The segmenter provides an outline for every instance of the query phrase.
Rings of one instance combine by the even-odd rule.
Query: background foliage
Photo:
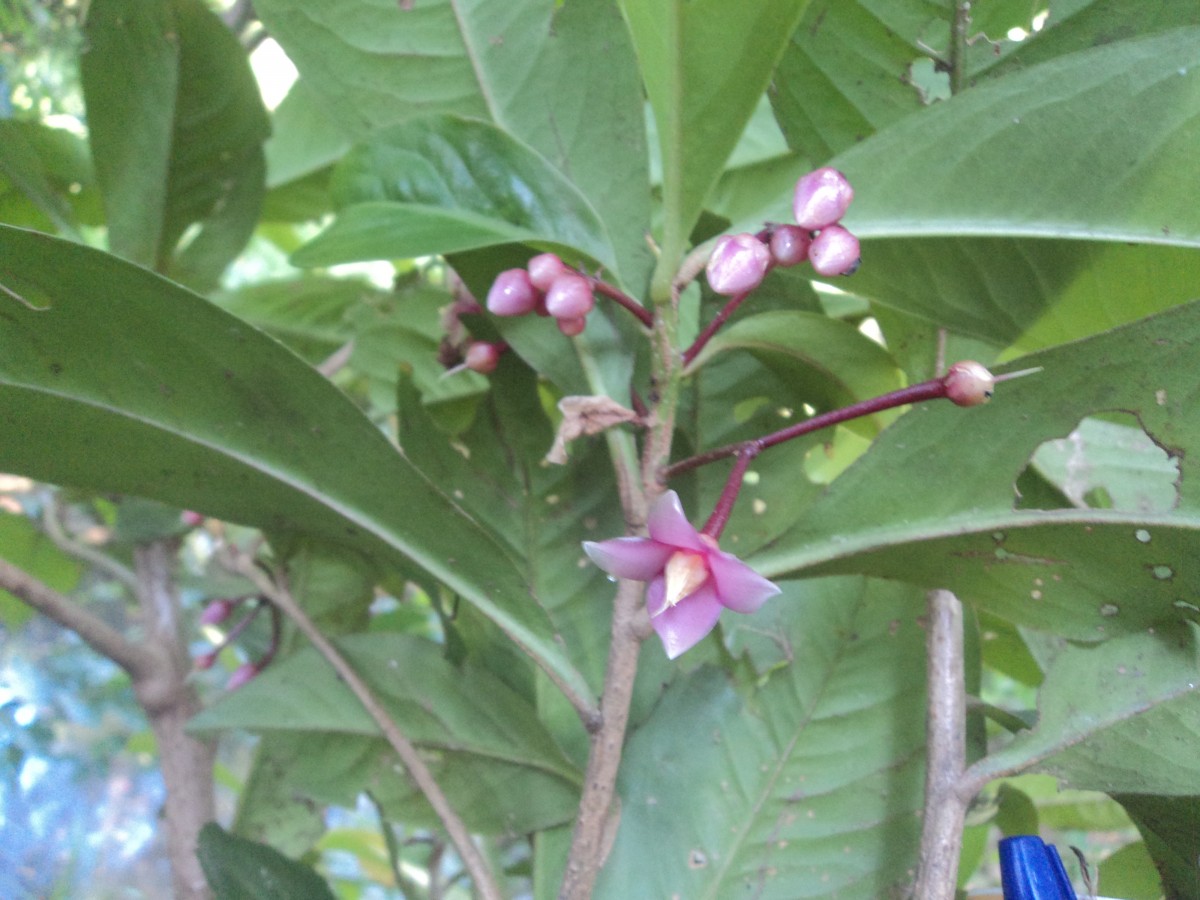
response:
[[[285,100],[268,112],[240,37],[200,0],[92,0],[86,20],[61,41],[78,48],[83,119],[66,128],[18,64],[48,40],[33,11],[18,9],[5,53],[11,107],[0,125],[0,470],[62,487],[9,490],[0,524],[0,555],[63,590],[121,602],[120,586],[41,536],[45,508],[119,561],[150,536],[185,537],[181,576],[187,608],[253,588],[221,568],[217,546],[266,544],[305,607],[368,679],[508,877],[506,890],[541,898],[557,891],[588,754],[587,735],[563,693],[593,704],[603,689],[613,590],[578,547],[624,530],[610,457],[629,437],[580,441],[563,468],[544,465],[563,395],[649,396],[650,347],[631,317],[604,307],[572,341],[541,320],[463,316],[471,334],[511,345],[494,375],[445,375],[437,360],[451,302],[544,249],[595,270],[649,306],[689,249],[718,234],[788,220],[794,179],[819,164],[838,166],[857,189],[846,223],[864,241],[862,270],[831,288],[780,270],[693,364],[679,390],[675,456],[767,432],[795,419],[933,376],[940,350],[1002,369],[1042,367],[977,411],[929,404],[786,444],[757,459],[722,543],[783,587],[783,595],[670,665],[656,644],[643,647],[619,783],[620,821],[596,897],[884,897],[904,891],[916,861],[924,768],[924,589],[952,588],[968,606],[968,681],[993,720],[971,722],[971,755],[997,777],[968,819],[962,881],[976,869],[988,830],[1119,833],[1134,840],[1101,864],[1102,893],[1142,898],[1200,895],[1198,608],[1200,321],[1200,13],[1192,3],[979,0],[966,21],[948,0],[694,2],[259,0],[254,11],[300,72]],[[430,812],[335,675],[289,634],[282,660],[226,698],[215,675],[200,683],[214,699],[192,728],[263,736],[233,782],[238,811],[201,843],[211,883],[231,885],[259,861],[319,896],[326,886],[288,859],[308,853],[344,897],[371,881],[419,897],[430,871],[462,893]],[[5,852],[34,859],[7,839],[17,805],[43,803],[20,776],[27,759],[48,754],[37,729],[6,714]],[[695,522],[716,499],[727,472],[717,465],[672,480]],[[674,343],[682,348],[719,306],[705,287],[684,292]],[[367,833],[334,828],[314,810],[367,797]],[[0,593],[8,640],[29,639],[25,608]],[[85,694],[60,717],[77,721],[104,701]],[[370,281],[355,264],[382,260],[387,279]],[[179,508],[209,517],[194,530],[179,524]],[[241,645],[251,658],[267,636],[253,629]],[[338,839],[358,863],[339,869]],[[313,367],[338,353],[331,378]]]

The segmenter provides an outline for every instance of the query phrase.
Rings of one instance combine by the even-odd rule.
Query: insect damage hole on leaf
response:
[[[1083,418],[1066,437],[1045,441],[1037,448],[1015,482],[1015,509],[1050,509],[1057,508],[1106,509],[1143,513],[1168,512],[1179,503],[1180,461],[1148,435],[1134,414],[1121,412],[1105,412]]]

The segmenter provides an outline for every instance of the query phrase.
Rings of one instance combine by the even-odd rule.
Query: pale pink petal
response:
[[[766,600],[780,593],[779,587],[759,574],[735,556],[721,551],[712,551],[709,556],[708,561],[720,603],[731,610],[742,613],[750,613],[759,609]]]
[[[706,584],[678,605],[666,609],[657,616],[652,616],[651,621],[663,644],[669,658],[674,659],[697,643],[710,632],[715,625],[723,608],[710,586]]]
[[[651,617],[661,614],[666,607],[665,577],[657,577],[648,583],[645,600],[647,611]]]
[[[696,530],[687,519],[676,491],[667,491],[655,500],[648,513],[648,528],[651,538],[655,541],[681,548],[707,552]]]
[[[647,581],[663,571],[667,561],[674,552],[673,548],[647,538],[622,537],[598,542],[583,542],[583,550],[597,566],[615,577],[641,581]]]

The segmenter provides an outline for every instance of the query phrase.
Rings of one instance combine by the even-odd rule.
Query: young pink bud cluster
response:
[[[817,274],[825,276],[848,275],[857,270],[860,259],[859,242],[853,234],[839,224],[854,196],[853,188],[841,172],[830,167],[822,167],[801,177],[797,182],[793,199],[793,210],[798,227],[810,232],[811,242],[807,249],[807,257]]]
[[[567,336],[576,336],[584,330],[587,316],[595,306],[595,296],[591,281],[585,276],[567,266],[555,253],[542,253],[530,259],[526,268],[509,269],[497,276],[488,293],[486,304],[489,311],[498,316],[519,316],[533,313],[554,318],[560,331]]]

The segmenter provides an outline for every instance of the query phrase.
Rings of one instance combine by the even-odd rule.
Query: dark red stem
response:
[[[764,449],[753,442],[749,442],[738,454],[726,483],[712,513],[701,531],[715,540],[719,538],[728,520],[741,488],[744,476],[751,461]]]
[[[947,397],[945,379],[934,379],[821,414],[763,437],[724,446],[680,461],[662,469],[661,480],[665,482],[675,475],[723,458],[749,455],[746,463],[765,449],[809,433],[856,418],[908,404]]]
[[[629,311],[647,328],[652,328],[654,323],[653,316],[647,309],[619,289],[597,277],[579,268],[579,273],[589,280],[593,291],[614,301]]]

